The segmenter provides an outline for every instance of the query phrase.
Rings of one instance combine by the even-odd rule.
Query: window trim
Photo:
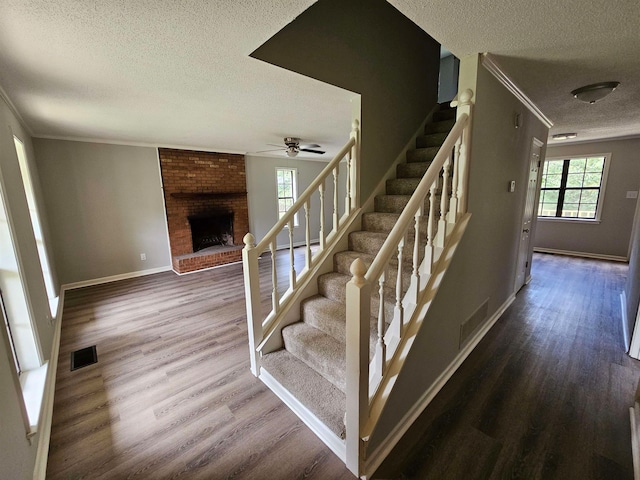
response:
[[[541,179],[544,172],[544,164],[548,161],[555,161],[594,157],[604,157],[604,165],[598,199],[596,206],[596,213],[595,218],[563,217],[549,216],[537,216],[537,221],[576,223],[589,224],[600,224],[602,220],[602,211],[604,204],[604,200],[606,192],[606,187],[612,156],[611,152],[607,153],[591,153],[564,155],[545,158],[541,169]],[[540,193],[544,190],[540,187]]]
[[[297,201],[298,197],[298,169],[295,167],[285,167],[281,166],[275,168],[275,176],[276,180],[275,184],[276,190],[276,213],[277,221],[279,221],[281,217],[280,218],[279,202],[281,198],[278,193],[278,171],[288,171],[293,172],[293,193],[292,197],[293,201],[292,206]],[[299,216],[297,211],[294,215],[294,228],[299,226]],[[288,228],[288,224],[284,228]],[[284,198],[289,198],[287,197],[281,197]]]

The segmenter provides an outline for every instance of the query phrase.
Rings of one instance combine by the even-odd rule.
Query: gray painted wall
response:
[[[54,329],[50,322],[51,317],[48,300],[24,190],[16,152],[14,145],[13,134],[23,140],[29,161],[33,163],[34,153],[30,136],[0,96],[0,171],[5,199],[5,204],[13,221],[13,234],[17,241],[16,252],[25,284],[25,290],[35,325],[35,337],[41,348],[43,361],[50,359]],[[31,446],[27,440],[21,414],[19,399],[22,393],[15,390],[11,375],[13,366],[9,359],[4,343],[0,341],[0,419],[0,477],[10,479],[25,479],[32,478],[39,433],[34,437]],[[36,179],[34,179],[34,186],[36,201],[41,199]],[[43,227],[43,235],[47,238],[46,223]]]
[[[437,91],[440,47],[438,43],[384,0],[358,0],[347,2],[339,0],[320,0],[251,54],[256,58],[360,94],[362,103],[362,155],[365,171],[361,179],[362,200],[366,199],[437,101]]]
[[[250,231],[259,242],[278,221],[277,205],[276,177],[275,172],[277,167],[289,167],[296,168],[298,172],[298,194],[302,194],[326,166],[327,162],[314,161],[292,158],[278,158],[247,155],[245,158],[247,183]],[[318,240],[320,227],[319,214],[319,194],[315,193],[311,199],[310,220],[311,240]],[[332,217],[333,193],[332,176],[325,185],[325,234],[329,233],[332,227]],[[344,212],[345,180],[346,165],[342,163],[340,168],[338,205],[340,214]],[[299,226],[294,228],[294,243],[305,242],[306,238],[305,219],[302,212],[299,216]],[[278,246],[289,246],[288,229],[278,235]]]
[[[640,305],[640,197],[637,202],[636,213],[631,242],[631,249],[629,263],[629,269],[625,291],[627,308],[627,312],[628,332],[633,332],[634,327]]]
[[[569,251],[618,256],[626,259],[628,255],[630,238],[636,204],[636,199],[626,199],[626,191],[639,191],[640,185],[640,139],[627,139],[548,147],[547,158],[563,156],[608,153],[612,154],[601,219],[601,223],[582,223],[539,220],[534,242],[534,246]]]
[[[433,383],[460,351],[460,325],[488,299],[488,319],[513,295],[522,216],[526,193],[532,137],[545,141],[549,130],[539,121],[484,68],[478,70],[477,86],[472,87],[477,93],[473,122],[469,193],[469,208],[472,218],[438,294],[411,351],[384,412],[378,430],[371,439],[371,448],[375,448]],[[515,130],[513,123],[514,113],[521,113],[522,127]],[[516,180],[519,186],[515,193],[508,193],[507,188],[509,180]]]
[[[66,284],[170,266],[169,248],[157,150],[152,148],[45,139],[34,139],[35,152],[51,231],[52,245],[59,281]],[[146,262],[140,259],[140,253],[146,253]]]

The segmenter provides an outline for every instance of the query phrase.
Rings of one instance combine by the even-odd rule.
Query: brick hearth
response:
[[[243,155],[239,155],[160,148],[159,153],[173,268],[177,273],[185,273],[241,260],[242,239],[248,231],[248,207],[246,193],[245,159]],[[211,247],[197,252],[193,251],[191,232],[188,216],[206,214],[212,212],[233,212],[234,217],[233,234],[233,247]]]

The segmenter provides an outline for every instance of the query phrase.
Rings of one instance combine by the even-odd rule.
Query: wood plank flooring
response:
[[[179,277],[170,272],[72,291],[66,294],[47,479],[174,479],[353,479],[344,466],[249,370],[241,265],[235,265]],[[619,300],[626,274],[626,264],[536,254],[531,282],[400,442],[373,478],[452,479],[632,479],[628,408],[632,403],[640,371],[639,364],[623,352]],[[70,373],[70,352],[96,343],[100,362]],[[271,299],[270,260],[268,255],[260,261],[264,312]],[[288,256],[278,254],[279,290],[284,293],[288,277]],[[297,254],[298,272],[304,258]]]
[[[619,296],[623,289],[627,271],[625,264],[550,255],[535,254],[532,282],[521,290],[516,300],[414,424],[374,476],[380,479],[611,479],[633,479],[628,408],[633,405],[635,389],[640,375],[640,363],[627,356],[624,349]]]
[[[242,271],[240,264],[180,277],[170,272],[71,291],[66,294],[64,310],[47,478],[52,479],[297,479],[354,479],[344,465],[278,398],[250,373]],[[70,372],[70,352],[96,344],[99,363]],[[267,254],[260,262],[264,307],[269,304],[271,291],[270,258]],[[278,254],[279,290],[286,291],[289,265],[287,256]],[[297,251],[296,262],[300,271],[304,257]]]

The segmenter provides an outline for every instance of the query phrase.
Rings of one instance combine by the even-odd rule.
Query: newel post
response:
[[[259,353],[256,349],[262,340],[263,333],[262,328],[262,320],[260,300],[260,291],[258,261],[259,254],[256,248],[255,238],[251,233],[247,233],[243,239],[245,246],[242,251],[245,292],[250,356],[250,364],[251,372],[258,377],[260,370],[260,358]]]
[[[353,276],[346,286],[346,417],[345,421],[346,431],[346,464],[350,471],[359,477],[361,473],[364,451],[362,437],[362,433],[368,418],[369,386],[369,332],[371,285],[365,280],[366,267],[362,259],[358,258],[351,265],[350,270]]]
[[[458,95],[457,105],[451,105],[457,107],[457,117],[459,118],[464,114],[468,114],[468,119],[462,134],[462,140],[459,146],[458,154],[456,159],[458,164],[455,168],[458,170],[456,190],[458,203],[457,208],[458,216],[467,212],[467,199],[469,164],[469,159],[471,143],[472,113],[474,92],[470,89],[466,89]]]

